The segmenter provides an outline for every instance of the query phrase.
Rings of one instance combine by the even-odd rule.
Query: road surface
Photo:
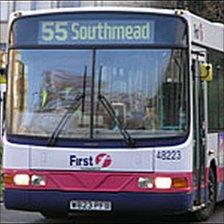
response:
[[[183,215],[179,216],[166,216],[162,217],[160,216],[152,217],[138,216],[134,216],[129,214],[116,216],[112,217],[99,216],[95,217],[85,217],[87,216],[79,217],[74,217],[67,219],[50,220],[46,219],[38,213],[30,212],[13,211],[5,209],[4,205],[2,203],[0,206],[0,223],[38,223],[60,223],[91,224],[120,224],[122,223],[127,224],[145,224],[153,222],[168,223],[175,223],[173,222],[181,223],[185,222],[189,223],[193,223],[190,216]],[[216,210],[214,214],[209,220],[203,223],[224,223],[224,201],[223,203],[218,204]]]

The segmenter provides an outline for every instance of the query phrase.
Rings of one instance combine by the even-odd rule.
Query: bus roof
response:
[[[60,13],[79,12],[122,12],[145,13],[149,13],[169,15],[177,15],[181,17],[185,18],[189,25],[190,37],[190,41],[195,44],[205,47],[210,48],[224,52],[224,24],[220,23],[215,23],[198,16],[186,10],[176,9],[164,9],[154,8],[132,7],[79,7],[75,8],[67,8],[47,9],[43,9],[35,11],[18,11],[11,14],[10,21],[10,25],[15,18],[26,16],[35,16],[39,15]]]
[[[74,8],[62,8],[48,9],[44,9],[29,11],[22,11],[22,10],[12,13],[12,15],[21,12],[23,16],[41,15],[44,14],[64,13],[69,12],[96,12],[100,11],[109,12],[130,12],[149,13],[170,14],[175,14],[175,10],[167,9],[150,8],[136,7],[78,7]]]

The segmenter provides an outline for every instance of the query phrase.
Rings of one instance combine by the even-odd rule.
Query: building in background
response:
[[[143,0],[129,1],[126,0],[120,1],[113,0],[115,1],[111,1],[105,0],[107,1],[92,0],[94,1],[81,1],[81,6],[124,6],[143,7],[151,7],[174,8],[182,6],[184,2],[183,0],[179,0],[163,1],[152,1],[148,0],[142,1]]]
[[[7,27],[10,14],[15,11],[20,10],[30,10],[47,9],[69,7],[79,7],[81,6],[81,2],[80,0],[70,1],[38,1],[34,0],[30,1],[23,1],[19,0],[7,1],[1,0],[0,3],[0,50],[4,50],[6,48],[7,36]]]

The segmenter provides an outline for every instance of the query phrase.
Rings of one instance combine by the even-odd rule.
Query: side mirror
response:
[[[201,63],[200,66],[200,77],[202,81],[212,81],[213,79],[213,69],[212,64],[206,63]]]

